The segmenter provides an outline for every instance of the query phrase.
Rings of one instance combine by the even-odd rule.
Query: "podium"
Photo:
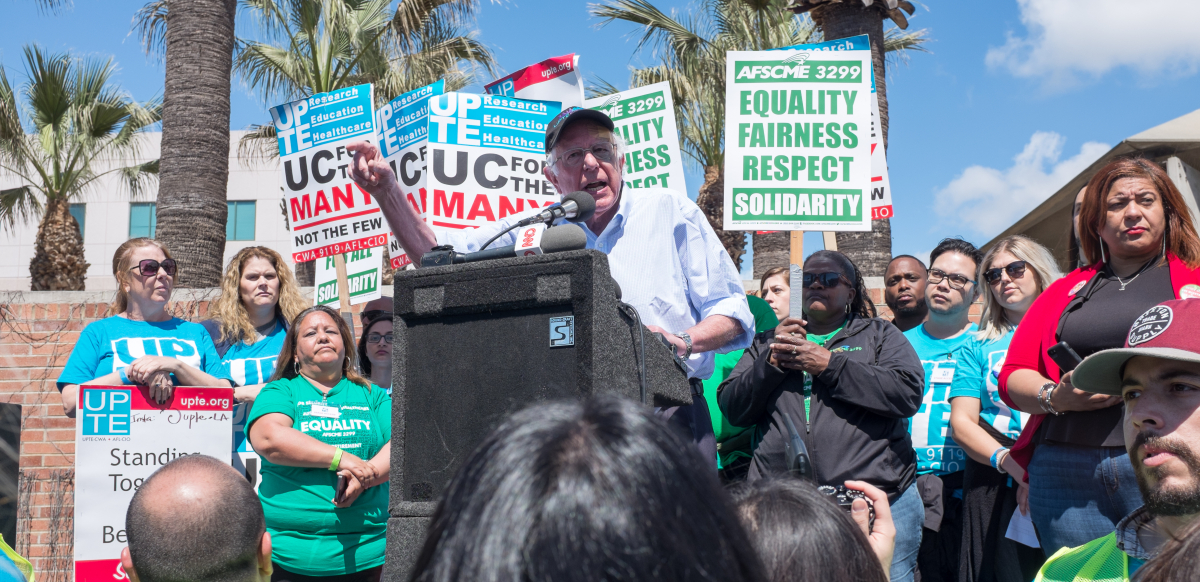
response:
[[[614,392],[652,406],[679,406],[693,403],[684,363],[652,333],[638,325],[631,310],[618,304],[618,288],[609,271],[607,256],[591,249],[552,254],[404,271],[394,275],[393,403],[389,518],[385,582],[405,582],[423,543],[429,519],[445,487],[472,450],[508,415],[538,401],[585,398],[600,392]]]

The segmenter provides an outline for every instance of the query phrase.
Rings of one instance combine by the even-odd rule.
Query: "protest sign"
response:
[[[834,55],[810,50],[782,50],[774,51],[727,51],[726,136],[724,229],[732,230],[781,230],[870,231],[869,192],[870,183],[869,108],[871,59],[869,50],[846,50]]]
[[[871,154],[871,178],[872,182],[870,202],[873,219],[893,218],[894,214],[890,186],[890,179],[882,137],[878,97],[876,90],[874,74],[872,66],[871,85],[871,121],[870,132]],[[820,43],[795,45],[774,50],[803,50],[826,51],[859,50],[870,50],[870,43],[867,34],[853,37]]]
[[[293,261],[299,263],[340,253],[387,245],[388,227],[376,202],[349,177],[348,167],[352,157],[345,146],[359,140],[376,141],[376,133],[371,85],[358,85],[273,107],[271,112],[276,129],[287,210],[293,241]]]
[[[156,469],[183,455],[204,454],[228,462],[232,443],[231,419],[234,400],[232,388],[177,387],[170,402],[162,406],[149,398],[148,389],[128,386],[86,386],[80,386],[75,443],[74,553],[76,582],[110,582],[127,578],[120,565],[121,550],[127,545],[125,526],[126,513],[133,494]]]
[[[381,297],[380,279],[383,253],[381,248],[374,248],[342,254],[345,261],[346,274],[350,305],[356,305]],[[317,260],[314,284],[314,305],[339,305],[340,299],[334,255]]]
[[[556,101],[564,108],[584,105],[583,80],[577,69],[579,58],[576,53],[548,59],[525,68],[484,86],[488,94],[512,97],[529,100]]]
[[[614,121],[616,133],[622,137],[626,145],[625,163],[623,176],[626,184],[632,188],[651,187],[669,188],[686,193],[682,159],[670,86],[668,82],[661,82],[586,101],[584,107],[603,111]]]
[[[444,79],[396,97],[377,112],[377,125],[380,131],[379,146],[382,154],[393,170],[402,194],[417,210],[423,220],[422,204],[417,201],[426,196],[425,179],[427,162],[428,98],[444,93]],[[389,231],[388,250],[392,269],[400,269],[413,262],[400,245],[394,234]]]
[[[544,148],[546,126],[560,110],[558,102],[532,101],[506,97],[452,92],[430,98],[429,136],[430,165],[427,177],[428,200],[421,199],[421,211],[426,213],[428,222],[433,228],[475,228],[495,222],[507,216],[558,202],[560,197],[553,185],[544,178],[545,157]]]

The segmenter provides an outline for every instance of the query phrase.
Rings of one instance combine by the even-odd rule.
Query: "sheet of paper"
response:
[[[1039,548],[1040,544],[1037,537],[1035,529],[1030,517],[1021,513],[1018,507],[1014,512],[1006,532],[1005,537],[1032,548]]]

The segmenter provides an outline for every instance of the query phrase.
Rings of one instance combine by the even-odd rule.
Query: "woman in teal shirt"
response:
[[[352,334],[344,320],[329,307],[315,306],[300,313],[287,332],[272,380],[259,392],[246,427],[252,445],[263,459],[262,478],[259,493],[272,541],[275,566],[272,581],[302,582],[335,579],[340,582],[377,581],[384,561],[388,499],[388,477],[390,469],[391,401],[387,393],[358,374]],[[343,498],[335,502],[335,488],[339,475],[347,480]]]

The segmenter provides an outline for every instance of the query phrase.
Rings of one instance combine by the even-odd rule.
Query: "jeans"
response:
[[[1090,447],[1050,444],[1040,444],[1035,450],[1028,468],[1030,513],[1046,556],[1051,556],[1062,547],[1077,547],[1112,533],[1120,520],[1143,504],[1132,466],[1124,447]]]
[[[892,582],[913,582],[925,516],[924,504],[914,483],[905,490],[891,507],[893,521],[897,531],[891,568],[889,577]]]

